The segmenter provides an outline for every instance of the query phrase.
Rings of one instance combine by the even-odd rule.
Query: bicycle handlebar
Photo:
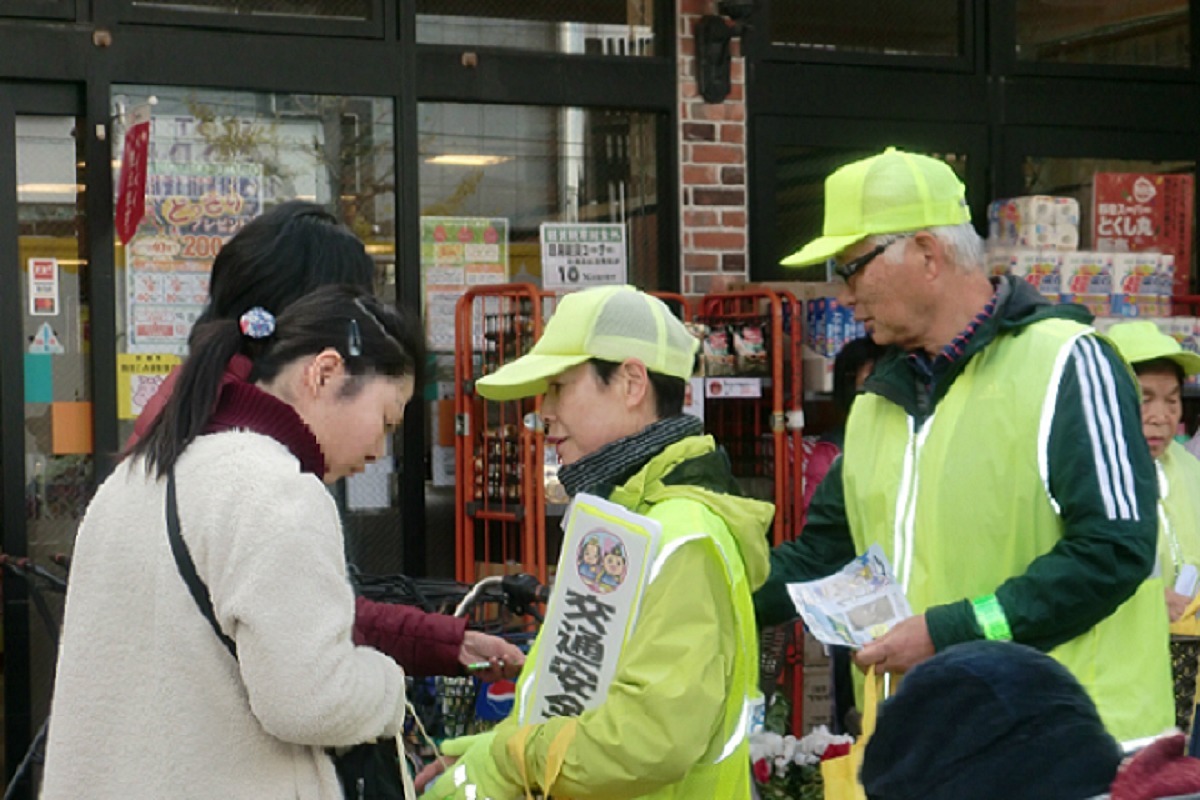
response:
[[[548,601],[550,590],[531,575],[523,573],[512,575],[486,577],[475,583],[454,610],[454,617],[464,617],[479,600],[485,589],[499,585],[502,596],[502,601],[509,610],[516,614],[533,616],[540,621],[540,614],[532,607],[536,604],[543,604]]]

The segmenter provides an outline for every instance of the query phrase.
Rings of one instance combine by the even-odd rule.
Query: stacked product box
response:
[[[831,358],[836,356],[847,342],[865,335],[866,331],[862,323],[855,320],[853,310],[842,305],[833,297],[822,297],[807,301],[805,343],[815,354]]]
[[[821,297],[808,300],[805,307],[804,370],[804,385],[809,391],[832,392],[833,361],[844,345],[851,340],[867,335],[863,324],[854,320],[853,310],[841,305],[834,297]]]
[[[1074,303],[1087,307],[1092,314],[1099,316],[1108,316],[1111,312],[1113,285],[1113,254],[1090,251],[1075,251],[1061,254],[1061,302]]]
[[[1079,202],[1072,197],[1057,197],[1042,195],[1032,195],[992,201],[988,208],[989,241],[997,246],[1027,249],[1051,249],[1063,251],[1073,251],[1079,246]]]
[[[1169,254],[1143,253],[1113,253],[1112,257],[1113,263],[1113,288],[1111,312],[1116,317],[1155,317],[1168,315],[1171,310],[1171,292],[1174,280],[1174,256]]]
[[[1021,278],[1029,283],[1043,295],[1053,302],[1060,302],[1063,291],[1062,266],[1062,259],[1065,254],[1054,250],[1041,250],[994,248],[988,251],[988,270],[991,275],[999,275],[1010,274]]]
[[[1167,316],[1171,309],[1170,297],[1174,276],[1174,257],[1168,254],[1146,253],[1115,253],[1088,251],[1063,252],[1054,250],[996,247],[989,242],[986,265],[990,275],[1011,274],[1022,278],[1053,302],[1069,302],[1084,305],[1098,316],[1148,317]]]

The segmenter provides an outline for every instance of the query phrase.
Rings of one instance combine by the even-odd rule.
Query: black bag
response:
[[[331,754],[346,800],[404,800],[404,791],[399,770],[403,767],[399,764],[396,739],[389,738],[370,743],[359,744],[337,755]]]
[[[329,751],[345,796],[346,800],[401,800],[405,798],[396,739],[383,738],[374,742],[359,744],[340,753]],[[168,537],[178,570],[199,609],[208,621],[221,642],[236,660],[237,656],[235,643],[219,627],[206,586],[199,577],[187,546],[181,537],[176,497],[175,475],[172,468],[168,476],[166,507]]]

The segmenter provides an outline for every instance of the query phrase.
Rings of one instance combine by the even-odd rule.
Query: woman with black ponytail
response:
[[[361,241],[322,206],[296,199],[276,206],[246,224],[223,246],[213,262],[208,303],[193,330],[190,343],[195,353],[200,337],[212,335],[210,323],[240,324],[242,316],[259,307],[281,315],[294,301],[320,287],[335,284],[350,284],[371,290],[376,266]],[[488,668],[473,672],[488,681],[515,676],[525,658],[520,649],[500,638],[466,629],[466,620],[442,614],[429,614],[416,607],[377,602],[361,597],[356,600],[355,643],[371,645],[393,657],[411,675],[462,674],[467,665],[490,664]],[[206,386],[219,376],[220,384],[244,382],[251,377],[252,361],[238,350],[227,358],[225,352],[210,351],[210,361],[204,366]],[[176,388],[179,371],[173,372],[146,405],[127,447],[132,448],[153,426]],[[169,423],[183,431],[196,426],[184,419]],[[156,452],[172,446],[161,441],[153,445]]]
[[[88,509],[76,540],[55,689],[43,790],[43,798],[341,798],[329,751],[397,733],[405,715],[404,673],[390,657],[352,642],[355,602],[347,575],[338,509],[324,485],[354,473],[384,454],[386,437],[401,423],[424,361],[418,320],[383,305],[362,288],[330,285],[295,301],[277,318],[259,306],[235,319],[213,318],[197,325],[174,391],[149,430],[99,490]],[[226,366],[239,355],[250,364],[247,381],[226,380]]]

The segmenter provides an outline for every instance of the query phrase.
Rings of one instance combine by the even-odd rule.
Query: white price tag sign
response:
[[[602,223],[543,223],[540,227],[543,289],[569,291],[603,285],[621,285],[627,282],[626,236],[624,224]]]

